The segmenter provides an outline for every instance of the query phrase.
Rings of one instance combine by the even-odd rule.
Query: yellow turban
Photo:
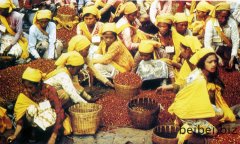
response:
[[[156,18],[156,25],[161,22],[163,23],[172,24],[174,17],[170,14],[160,14],[162,15],[158,15]]]
[[[37,69],[31,68],[32,67],[27,67],[27,68],[24,72],[22,76],[22,79],[28,80],[34,82],[40,82],[43,76],[43,72]]]
[[[213,49],[211,48],[203,48],[201,49],[194,54],[190,59],[190,62],[195,65],[197,65],[197,64],[201,58],[202,58],[206,55],[210,53],[215,53]]]
[[[174,16],[174,23],[187,22],[188,22],[188,17],[184,14],[186,13],[176,13]]]
[[[152,53],[154,50],[154,46],[158,44],[158,42],[151,40],[142,40],[139,45],[139,50],[138,48],[139,52],[146,53]]]
[[[16,8],[12,1],[13,0],[0,0],[0,8],[9,8],[9,13],[12,12],[13,9]]]
[[[123,7],[124,7],[123,13],[127,15],[127,14],[131,14],[137,11],[138,9],[136,5],[132,2],[126,2]]]
[[[216,11],[220,11],[225,10],[230,11],[230,4],[229,4],[225,2],[222,2],[216,5],[215,6],[211,12],[210,13],[211,16],[215,18],[216,16]]]
[[[197,37],[193,36],[190,36],[189,35],[185,36],[185,37],[181,39],[181,44],[182,44],[187,47],[189,47],[192,51],[194,53],[199,50],[201,49],[202,45],[200,41],[199,41]]]
[[[83,58],[78,52],[74,51],[69,51],[71,52],[64,53],[56,60],[55,65],[58,66],[63,66],[67,65],[76,66],[80,66],[84,64],[84,60]]]
[[[196,10],[205,12],[209,12],[215,7],[207,2],[202,1],[200,2],[199,2],[196,8]]]
[[[86,39],[88,38],[82,35],[77,35],[73,37],[72,37],[68,44],[68,51],[72,51],[76,50],[75,51],[79,52],[85,49],[92,44],[91,43],[88,39]]]
[[[38,21],[37,20],[45,19],[49,19],[50,20],[52,16],[52,14],[50,10],[41,10],[37,11],[35,15],[33,20],[33,24],[34,24]]]
[[[112,32],[117,33],[117,31],[116,24],[114,23],[105,23],[103,26],[102,33],[109,31]]]
[[[83,17],[87,14],[91,14],[95,16],[99,19],[101,18],[101,15],[98,9],[94,6],[86,6],[88,7],[84,7],[83,12]]]

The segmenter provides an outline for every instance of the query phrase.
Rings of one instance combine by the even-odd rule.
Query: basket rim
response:
[[[172,124],[168,125],[160,125],[162,124],[155,126],[152,131],[152,137],[156,137],[158,139],[171,140],[169,139],[174,140],[178,140],[178,137],[172,138],[168,138],[162,137],[156,134],[156,129],[162,126],[173,126],[179,128],[181,127],[177,126],[176,126]],[[177,131],[176,133],[178,133]]]
[[[79,114],[79,112],[72,111],[72,109],[75,107],[73,106],[83,105],[87,105],[85,104],[89,105],[87,104],[91,105],[94,105],[98,107],[98,110],[89,112],[83,112],[80,114],[84,114],[89,113],[87,114],[92,113],[97,113],[102,110],[102,105],[93,103],[81,103],[83,104],[80,103],[78,104],[77,104],[70,106],[68,110],[69,110],[70,113],[74,113],[77,114],[75,113]]]
[[[116,83],[116,82],[113,78],[113,82],[115,86],[116,85],[120,87],[129,88],[140,88],[142,85],[142,81],[137,85],[132,86],[130,85],[125,85]]]

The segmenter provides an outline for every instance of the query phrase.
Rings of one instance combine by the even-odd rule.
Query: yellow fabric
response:
[[[211,104],[207,88],[207,82],[204,77],[201,70],[200,69],[196,69],[190,74],[194,73],[195,74],[195,78],[192,82],[187,84],[183,89],[178,92],[173,103],[172,104],[168,109],[169,113],[174,114],[180,118],[181,119],[191,119],[206,118],[215,117],[215,112]]]
[[[43,74],[44,76],[43,72],[37,69],[31,68],[32,67],[27,67],[27,68],[24,72],[22,76],[22,79],[28,80],[34,82],[40,82],[41,81]]]
[[[139,45],[139,50],[138,48],[139,52],[146,53],[152,53],[154,51],[154,47],[157,43],[158,45],[158,42],[151,40],[142,40]]]
[[[103,7],[107,4],[101,1],[103,0],[96,0],[94,4],[95,7],[100,7],[98,6]]]
[[[57,27],[55,28],[59,29],[64,28],[68,30],[72,30],[77,23],[78,25],[79,20],[78,22],[78,17],[75,17],[73,21],[66,21],[58,17],[53,17],[53,20],[56,21],[57,21]]]
[[[185,60],[183,63],[183,64],[179,72],[178,78],[176,80],[175,84],[182,86],[184,86],[185,82],[186,84],[186,79],[192,71],[190,67],[188,62]]]
[[[80,22],[77,26],[77,28],[78,26],[81,31],[82,29],[83,35],[87,37],[89,41],[92,41],[92,36],[88,29],[88,28],[85,22]]]
[[[157,16],[156,18],[156,22],[155,25],[156,25],[161,22],[162,23],[172,24],[172,23],[174,19],[173,15],[169,14],[165,13],[167,14],[162,14]]]
[[[40,10],[38,11],[37,11],[35,15],[33,20],[33,24],[36,24],[37,20],[46,19],[51,19],[52,14],[50,10]]]
[[[123,12],[125,15],[130,14],[131,14],[137,11],[138,9],[136,5],[132,2],[126,2],[126,4],[125,2],[123,6],[124,8]]]
[[[222,3],[219,3],[216,5],[215,6],[212,10],[209,15],[211,15],[214,19],[216,16],[216,11],[218,11],[225,10],[230,11],[230,4],[229,4],[225,2],[220,2]]]
[[[201,49],[202,45],[200,41],[199,41],[197,37],[193,36],[190,36],[189,35],[185,36],[182,40],[181,38],[181,43],[185,46],[189,47],[192,51],[194,53],[199,50]]]
[[[175,52],[175,53],[173,57],[173,61],[175,62],[179,62],[180,60],[179,55],[180,57],[180,44],[181,40],[185,37],[183,35],[179,34],[175,28],[173,26],[172,28],[172,36]]]
[[[108,50],[104,41],[101,41],[99,48],[97,52],[98,53],[103,55],[103,58],[99,59],[96,60],[96,63],[109,64],[109,63],[113,65],[118,71],[123,72],[130,71],[133,66],[134,62],[134,60],[132,56],[128,50],[121,41],[116,41],[111,44],[112,45],[108,47]]]
[[[9,13],[12,12],[13,9],[16,8],[12,1],[13,0],[1,0],[0,3],[0,8],[9,8]]]
[[[95,16],[99,19],[101,19],[101,15],[98,9],[96,8],[98,7],[92,6],[86,6],[88,7],[84,7],[83,10],[83,15],[82,13],[83,17],[87,14],[91,14]]]
[[[188,18],[185,13],[176,13],[174,16],[174,23],[187,22],[188,22]]]
[[[21,36],[19,40],[18,41],[19,45],[21,46],[22,50],[21,58],[25,59],[28,58],[29,54],[28,49],[28,43],[27,39],[22,36]],[[5,17],[1,15],[0,16],[0,21],[6,28],[8,33],[13,36],[16,34],[9,25]]]
[[[103,25],[102,32],[103,33],[108,31],[112,32],[117,33],[117,31],[116,24],[114,23],[106,23]]]
[[[84,64],[84,60],[83,58],[78,52],[74,51],[69,51],[71,52],[64,53],[56,60],[55,64],[56,66],[60,66],[64,67],[66,65],[76,66],[80,66]]]
[[[196,4],[196,0],[192,0],[190,10],[190,14],[193,14],[195,8],[197,3]]]
[[[64,72],[68,74],[70,77],[70,74],[66,67],[59,67],[57,68],[51,72],[46,75],[46,77],[44,77],[44,81],[62,72]]]
[[[17,121],[21,119],[24,114],[25,116],[25,113],[27,109],[30,105],[33,105],[38,106],[37,104],[25,95],[22,93],[20,93],[18,97],[14,108],[14,112],[15,120]]]
[[[202,1],[198,3],[196,7],[196,10],[206,12],[211,12],[209,11],[213,10],[214,6],[208,3],[209,2]]]
[[[226,43],[228,47],[232,47],[232,42],[231,41],[225,34],[222,30],[220,26],[215,26],[215,30],[216,30],[219,36],[220,36],[224,43]],[[212,19],[213,22],[215,19]]]
[[[195,65],[198,63],[201,58],[210,53],[214,53],[214,50],[211,48],[203,48],[201,49],[194,54],[190,59],[190,62]]]
[[[91,43],[87,38],[87,37],[81,35],[77,35],[73,37],[72,37],[68,44],[68,52],[70,51],[74,51],[74,50],[78,52],[79,52],[85,49],[91,45]]]
[[[220,122],[225,122],[227,121],[232,122],[236,121],[235,115],[234,115],[232,111],[227,104],[223,98],[221,94],[221,87],[212,83],[208,83],[207,86],[208,90],[216,91],[215,92],[215,96],[216,106],[222,109],[223,110],[223,114],[224,114],[223,118],[220,119]]]
[[[73,130],[72,131],[71,121],[69,115],[66,115],[66,117],[64,121],[63,122],[64,131],[64,135],[70,135],[71,134]]]

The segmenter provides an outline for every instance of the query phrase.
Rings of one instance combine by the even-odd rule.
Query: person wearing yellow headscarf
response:
[[[90,59],[88,55],[89,55],[89,51],[88,53],[91,44],[90,42],[85,36],[77,35],[78,36],[74,36],[69,42],[68,47],[68,51],[76,51],[80,53],[83,57],[86,64],[89,69],[89,71],[93,73],[93,74],[98,80],[111,87],[113,87],[113,84],[105,77],[100,74],[98,70],[96,70],[96,69],[93,65],[93,64]]]
[[[127,49],[117,37],[117,29],[115,23],[107,23],[103,25],[102,34],[102,40],[96,53],[96,54],[92,60],[92,64],[93,63],[95,68],[105,77],[109,78],[113,78],[118,72],[125,72],[130,71],[133,65],[133,58],[130,53]]]
[[[61,103],[57,95],[56,89],[54,87],[47,85],[42,82],[43,77],[45,76],[43,72],[37,69],[32,68],[28,66],[24,72],[23,71],[22,78],[22,82],[24,87],[24,91],[18,95],[16,103],[14,109],[14,114],[17,125],[14,134],[8,137],[8,141],[12,142],[15,141],[21,143],[27,143],[30,139],[40,142],[47,143],[55,143],[58,134],[63,122],[65,116],[62,107]],[[50,106],[49,106],[54,112],[57,116],[56,120],[53,126],[45,131],[38,131],[36,125],[30,119],[34,118],[42,111],[37,112],[33,111],[32,107],[39,108],[43,102],[48,102]],[[33,139],[33,132],[37,132],[37,136]],[[32,133],[28,133],[30,129]],[[48,117],[51,118],[50,114]]]
[[[217,134],[217,129],[213,126],[217,123],[213,123],[215,119],[221,121],[219,122],[229,121],[231,122],[236,120],[235,117],[229,108],[226,108],[226,103],[224,103],[222,97],[220,100],[219,97],[221,96],[213,95],[213,97],[209,87],[210,82],[214,84],[214,85],[222,88],[223,84],[218,75],[217,68],[218,64],[217,61],[217,57],[215,53],[212,49],[208,48],[203,48],[198,51],[190,58],[190,62],[196,66],[197,68],[190,73],[186,80],[186,85],[177,93],[174,101],[171,105],[168,110],[169,113],[176,115],[177,118],[181,120],[183,124],[182,129],[186,130],[187,127],[193,131],[190,133],[180,131],[178,135],[179,141],[181,144],[187,139],[192,136],[193,133],[197,133],[201,135],[209,135],[213,136]],[[199,130],[201,127],[202,131]]]
[[[27,39],[22,36],[23,28],[22,30],[23,20],[23,15],[13,10],[15,7],[11,0],[1,0],[0,3],[0,22],[2,25],[2,27],[0,31],[0,40],[1,44],[0,49],[0,54],[12,56],[12,57],[17,59],[20,58],[26,59],[29,55],[27,47],[28,41],[27,43]]]
[[[74,51],[69,51],[71,52],[64,53],[56,60],[55,64],[57,68],[51,72],[47,74],[44,80],[44,83],[48,84],[56,88],[60,99],[62,102],[64,108],[68,108],[73,103],[78,103],[83,102],[85,103],[93,97],[89,96],[80,85],[75,85],[76,81],[74,81],[75,77],[77,77],[79,72],[83,67],[84,63],[84,59],[83,58],[78,52]],[[83,98],[87,99],[85,100]]]
[[[209,18],[209,14],[210,12],[214,7],[214,6],[207,2],[203,2],[203,1],[198,3],[194,13],[189,16],[188,21],[189,28],[193,33],[193,35],[198,37],[198,38],[201,42],[202,44],[203,42],[204,34],[206,22]]]
[[[212,17],[206,24],[206,28],[204,38],[204,46],[207,47],[211,47],[215,50],[218,55],[219,63],[221,66],[225,66],[226,69],[239,69],[238,64],[236,58],[238,57],[239,41],[239,32],[238,27],[235,20],[230,17],[230,4],[229,4],[225,2],[220,2],[222,3],[218,3],[210,13]]]
[[[79,35],[83,35],[87,37],[89,41],[91,41],[93,43],[99,44],[100,40],[100,35],[99,37],[101,31],[100,30],[102,29],[103,23],[99,22],[101,15],[97,7],[93,6],[87,6],[89,7],[85,7],[84,6],[82,16],[83,18],[83,22],[80,22],[77,26],[77,34]]]
[[[29,51],[35,60],[36,59],[42,58],[49,59],[54,59],[58,58],[61,54],[63,47],[63,46],[62,42],[56,39],[56,25],[55,23],[50,21],[52,18],[52,14],[50,10],[40,10],[36,12],[36,13],[33,20],[33,25],[30,27],[29,32],[29,42],[28,47]]]

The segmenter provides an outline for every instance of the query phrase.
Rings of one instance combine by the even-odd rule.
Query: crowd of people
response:
[[[14,110],[17,124],[14,134],[9,137],[9,141],[16,141],[23,142],[28,138],[22,133],[28,133],[30,128],[49,144],[55,143],[57,137],[61,131],[69,130],[68,118],[64,111],[70,106],[77,103],[93,102],[97,99],[86,92],[79,82],[79,76],[83,72],[93,76],[96,80],[105,85],[114,88],[113,79],[118,73],[131,72],[138,74],[144,82],[158,81],[156,93],[161,93],[171,90],[176,93],[176,97],[168,112],[176,116],[175,124],[186,128],[193,128],[199,127],[211,130],[207,133],[200,133],[204,135],[216,136],[217,131],[212,119],[216,119],[220,122],[235,121],[235,116],[221,96],[224,85],[218,74],[218,66],[222,67],[226,70],[239,70],[239,60],[238,56],[239,42],[240,2],[176,1],[168,0],[164,1],[156,0],[119,1],[115,0],[65,0],[46,1],[24,0],[23,8],[19,7],[18,0],[0,0],[0,55],[10,57],[17,62],[25,63],[39,58],[55,60],[55,71],[45,74],[39,70],[28,67],[22,75],[22,82],[26,90],[18,96]],[[66,48],[56,36],[58,22],[53,20],[58,8],[66,5],[74,9],[80,21],[77,25],[76,36],[72,37]],[[49,113],[48,118],[41,116],[48,121],[48,131],[40,131],[41,124],[36,125],[31,118],[36,110],[35,106],[43,102]],[[178,135],[180,144],[193,135],[187,133]],[[28,34],[23,31],[23,24],[31,24]],[[193,132],[199,134],[198,130]],[[153,86],[148,83],[148,87]]]

